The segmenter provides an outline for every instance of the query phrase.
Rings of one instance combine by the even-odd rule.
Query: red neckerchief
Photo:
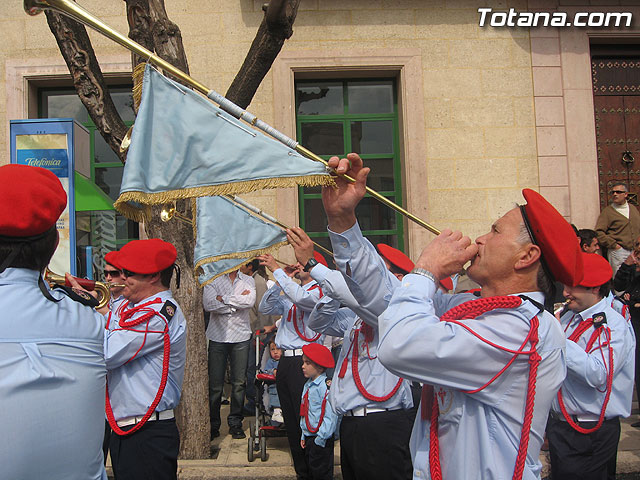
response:
[[[575,430],[583,434],[588,434],[597,431],[601,426],[604,420],[607,406],[612,392],[613,369],[613,350],[611,347],[611,330],[602,323],[593,332],[585,348],[586,353],[591,353],[594,343],[598,340],[598,347],[596,347],[601,353],[606,369],[606,362],[601,348],[609,345],[609,367],[607,371],[607,375],[605,391],[605,396],[597,424],[593,428],[587,429],[579,426],[567,412],[563,399],[561,387],[557,394],[560,409],[567,423]],[[593,319],[589,318],[580,322],[568,338],[568,340],[577,343],[580,338],[587,330],[593,326]],[[603,332],[607,338],[604,343],[600,343],[600,336]]]
[[[533,416],[537,371],[541,358],[537,351],[539,321],[537,316],[533,317],[529,333],[518,350],[507,349],[482,337],[465,324],[459,321],[463,319],[472,319],[491,310],[499,308],[516,308],[521,305],[522,299],[517,296],[500,296],[483,298],[465,302],[451,309],[442,316],[440,320],[454,323],[464,328],[473,335],[488,344],[500,350],[512,353],[513,357],[507,363],[494,377],[478,389],[462,392],[470,394],[476,393],[485,388],[498,378],[515,360],[520,355],[529,355],[529,373],[527,395],[525,405],[525,413],[518,451],[515,464],[513,479],[518,480],[522,478],[528,448],[530,428]],[[430,473],[433,480],[441,480],[442,476],[440,464],[439,451],[438,423],[439,409],[437,400],[434,396],[434,390],[432,385],[424,384],[422,394],[422,405],[421,409],[422,419],[425,420],[430,409],[430,437],[429,460]],[[528,342],[532,346],[527,352],[523,349]]]
[[[314,342],[320,338],[321,334],[317,333],[314,337],[310,338],[304,334],[305,330],[305,326],[303,320],[304,316],[304,312],[301,312],[300,316],[298,317],[296,304],[294,303],[290,309],[287,316],[287,322],[291,322],[293,317],[293,322],[294,328],[298,336],[303,340],[307,342]],[[305,290],[308,292],[313,290],[317,288],[319,291],[319,298],[322,298],[323,294],[321,289],[317,283]],[[299,321],[302,329],[299,328]]]
[[[321,412],[319,420],[317,425],[315,428],[311,426],[308,416],[309,406],[309,402],[308,398],[309,392],[308,388],[303,397],[300,409],[300,416],[305,418],[305,423],[308,431],[313,434],[318,432],[324,418],[326,408],[326,404],[327,398],[329,391],[326,391],[321,405]]]
[[[160,385],[155,397],[148,410],[140,421],[129,430],[123,430],[118,426],[114,416],[110,401],[109,392],[107,383],[106,390],[105,411],[109,423],[113,431],[117,434],[122,436],[129,435],[139,430],[144,425],[154,412],[162,397],[167,382],[170,356],[170,339],[168,330],[168,320],[159,312],[148,306],[163,302],[158,296],[153,300],[127,310],[129,302],[123,302],[116,312],[119,316],[119,328],[113,330],[126,330],[144,334],[144,338],[140,347],[136,352],[125,364],[133,360],[142,349],[146,341],[146,337],[148,333],[162,333],[164,342],[163,357],[163,366]],[[165,321],[165,327],[163,331],[149,330],[149,322],[156,314]],[[143,331],[133,328],[143,323],[147,323]],[[129,320],[131,317],[140,312],[145,312],[135,319]]]
[[[359,334],[362,333],[364,338],[363,344],[366,350],[366,356],[368,360],[375,360],[377,356],[371,357],[369,350],[369,344],[374,338],[375,333],[373,328],[360,319],[360,324],[359,328],[352,330],[352,338],[351,343],[343,361],[337,377],[344,378],[348,367],[349,359],[349,353],[352,352],[351,360],[352,368],[352,374],[354,382],[359,392],[368,400],[376,402],[383,402],[388,400],[393,397],[398,390],[404,380],[400,377],[397,383],[387,395],[379,396],[375,396],[367,391],[361,380],[358,367],[360,354],[359,353]]]

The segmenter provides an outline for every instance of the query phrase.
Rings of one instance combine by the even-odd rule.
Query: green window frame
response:
[[[342,155],[354,151],[359,153],[365,165],[372,168],[368,184],[380,194],[401,205],[403,201],[402,182],[402,170],[399,139],[397,88],[395,79],[385,78],[361,79],[363,78],[331,80],[298,80],[295,84],[297,139],[301,144],[326,160],[335,155]],[[363,234],[374,244],[385,243],[404,251],[404,220],[402,216],[367,194],[356,211]],[[299,224],[314,241],[330,249],[330,244],[326,227],[326,217],[322,208],[320,187],[299,187]],[[308,99],[317,100],[311,108]]]
[[[62,98],[67,97],[74,99],[65,106],[58,106],[63,114],[54,116],[64,118],[73,118],[88,130],[90,143],[90,168],[91,180],[100,187],[115,201],[119,193],[119,182],[117,186],[117,191],[112,191],[108,188],[109,182],[106,178],[116,175],[121,179],[123,166],[119,159],[102,138],[95,124],[92,120],[73,87],[40,87],[38,91],[38,118],[49,118],[49,101],[56,97]],[[109,93],[119,95],[115,101],[118,112],[122,115],[125,125],[130,128],[136,119],[132,108],[128,108],[133,104],[131,84],[109,85]],[[128,219],[116,212],[116,221],[121,225],[120,232],[126,231],[126,235],[117,235],[116,242],[118,249],[128,242],[139,238],[139,224]]]

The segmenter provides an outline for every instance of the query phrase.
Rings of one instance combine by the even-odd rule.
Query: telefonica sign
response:
[[[23,160],[27,165],[32,166],[43,167],[47,168],[56,167],[62,167],[62,159],[46,158],[31,158],[27,158]]]

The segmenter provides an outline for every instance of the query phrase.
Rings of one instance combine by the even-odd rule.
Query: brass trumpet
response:
[[[74,277],[77,282],[86,290],[95,290],[100,294],[99,303],[95,309],[100,309],[107,305],[110,299],[110,287],[124,287],[124,284],[106,283],[82,278]],[[59,275],[46,268],[44,274],[44,279],[51,284],[55,284],[67,286],[72,286],[66,280],[65,276]]]

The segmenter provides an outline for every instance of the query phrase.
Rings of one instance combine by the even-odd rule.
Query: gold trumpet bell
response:
[[[126,285],[116,284],[107,284],[102,282],[74,277],[81,287],[90,291],[96,290],[99,295],[98,304],[95,309],[101,309],[107,305],[111,296],[109,288],[112,287],[120,286],[124,287]],[[71,286],[64,276],[54,273],[46,267],[44,274],[44,279],[51,284],[63,285],[64,286]]]
[[[175,203],[169,204],[164,205],[161,212],[160,217],[163,222],[169,222],[171,219],[176,218],[181,221],[190,225],[193,225],[193,220],[185,215],[179,212],[176,207]]]

